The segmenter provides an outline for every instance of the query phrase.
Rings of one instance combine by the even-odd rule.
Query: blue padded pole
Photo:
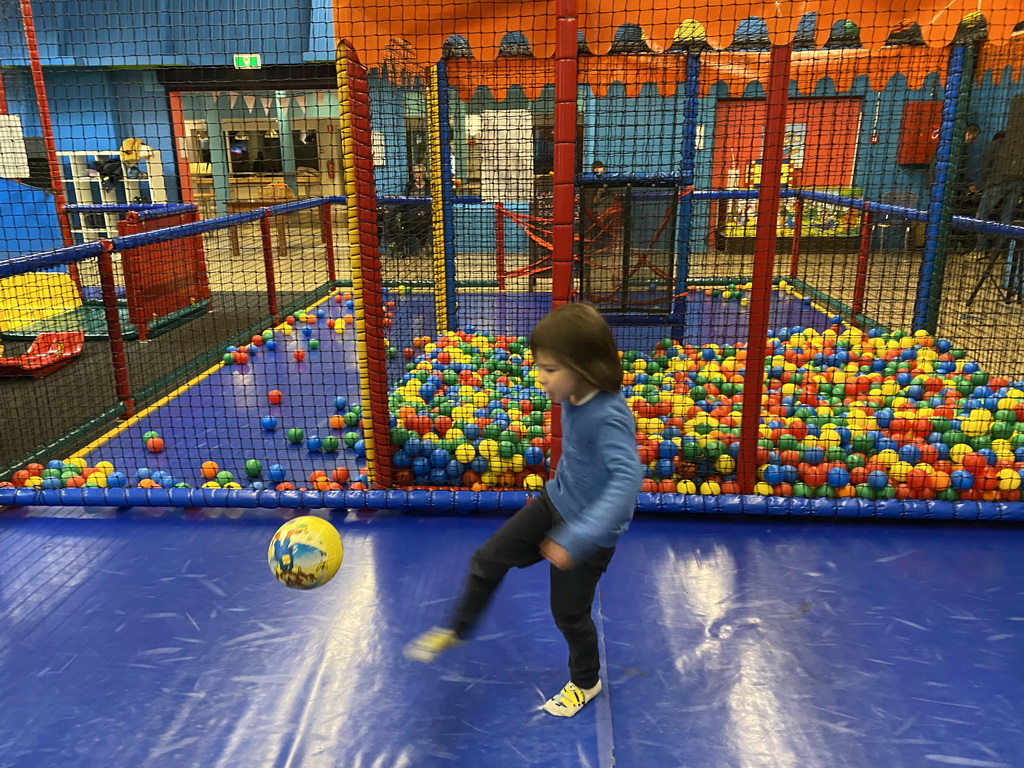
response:
[[[690,51],[687,55],[684,90],[684,99],[680,170],[680,183],[682,196],[678,203],[677,216],[676,272],[674,285],[672,289],[672,314],[678,314],[685,299],[679,296],[687,286],[688,279],[693,203],[693,188],[695,180],[697,121],[698,117],[699,95],[700,53]]]
[[[439,144],[441,184],[442,228],[444,246],[445,290],[447,297],[447,330],[456,331],[459,326],[456,287],[456,275],[454,233],[454,203],[452,197],[453,178],[449,97],[449,90],[446,60],[440,60],[436,66],[437,82],[437,104],[440,140]]]
[[[930,191],[923,252],[918,291],[915,303],[912,330],[924,329],[934,333],[937,317],[937,307],[941,285],[936,285],[936,271],[941,273],[940,254],[940,234],[942,227],[943,206],[950,169],[955,124],[963,81],[966,49],[964,45],[954,45],[951,50],[948,61],[938,142],[935,159],[933,181]]]

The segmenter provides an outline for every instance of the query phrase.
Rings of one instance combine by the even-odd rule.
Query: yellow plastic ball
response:
[[[276,579],[285,586],[296,589],[312,589],[327,583],[337,572],[343,560],[343,547],[340,535],[333,525],[322,518],[311,516],[302,516],[288,522],[281,526],[272,538],[268,550],[268,564]]]
[[[914,467],[906,461],[898,461],[889,466],[888,473],[890,478],[898,482],[902,482],[906,480],[907,475]]]
[[[958,444],[950,447],[950,459],[955,463],[959,464],[963,462],[963,458],[967,455],[974,452],[973,448],[971,446],[964,444]]]
[[[676,492],[682,494],[697,494],[697,488],[695,484],[692,480],[681,480],[677,483]]]
[[[736,463],[732,456],[727,454],[721,454],[715,461],[715,470],[720,474],[727,474],[732,473],[735,469]]]
[[[39,487],[42,482],[42,478],[39,476],[28,476],[24,481],[23,485],[28,488],[32,488]]]
[[[95,469],[100,473],[107,475],[114,471],[114,465],[110,462],[105,461],[101,461],[95,465]]]
[[[539,474],[531,474],[524,477],[523,484],[524,488],[529,491],[537,491],[544,487],[544,480]]]
[[[1004,491],[1016,490],[1021,487],[1021,478],[1017,471],[1012,469],[1007,468],[999,471],[997,475],[998,485],[998,489]]]

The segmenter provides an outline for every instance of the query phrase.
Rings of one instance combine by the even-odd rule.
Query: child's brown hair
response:
[[[615,392],[620,390],[622,382],[622,368],[616,343],[607,322],[592,305],[583,303],[570,303],[561,306],[549,313],[536,324],[530,336],[530,346],[535,353],[539,350],[550,354],[589,384],[602,391]]]

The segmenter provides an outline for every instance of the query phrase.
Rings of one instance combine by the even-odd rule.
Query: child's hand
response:
[[[560,545],[549,538],[545,538],[541,543],[539,548],[541,555],[559,569],[564,570],[571,570],[574,566],[574,561],[567,551]]]

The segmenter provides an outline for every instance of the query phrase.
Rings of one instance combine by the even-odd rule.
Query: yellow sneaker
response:
[[[407,658],[424,663],[431,663],[445,650],[460,645],[462,641],[456,636],[453,630],[444,628],[434,627],[411,641],[405,646],[404,653]]]
[[[543,710],[553,715],[563,717],[572,717],[602,690],[600,679],[593,688],[582,689],[571,682],[567,683],[559,693],[550,699],[542,706]]]

